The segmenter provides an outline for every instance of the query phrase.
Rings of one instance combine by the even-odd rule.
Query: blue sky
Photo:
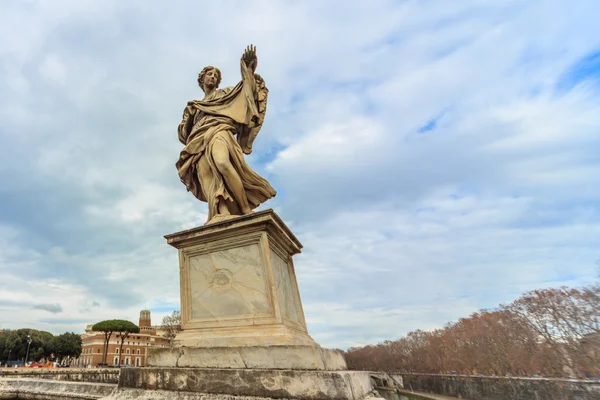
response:
[[[258,45],[259,71],[270,89],[267,119],[248,162],[278,189],[278,196],[264,206],[274,208],[306,246],[295,264],[310,334],[324,346],[344,348],[396,338],[414,329],[434,329],[477,310],[510,301],[524,291],[548,286],[589,284],[597,278],[600,236],[600,42],[597,25],[600,7],[598,1],[392,1],[294,2],[290,1],[172,2],[58,1],[3,1],[0,11],[0,328],[30,327],[55,332],[82,331],[86,324],[109,318],[136,319],[141,308],[151,308],[155,322],[179,304],[177,254],[161,236],[205,222],[206,206],[184,190],[174,167],[180,148],[176,131],[186,101],[202,97],[195,75],[206,65],[219,65],[225,86],[239,81],[239,58],[248,43]]]

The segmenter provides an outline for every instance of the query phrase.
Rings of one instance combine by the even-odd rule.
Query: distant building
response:
[[[109,342],[106,361],[107,365],[119,365],[119,355],[121,365],[132,365],[142,367],[146,365],[147,352],[148,348],[155,346],[164,347],[169,344],[169,340],[164,337],[156,331],[160,328],[151,326],[151,313],[147,310],[141,310],[139,321],[140,333],[135,334],[131,333],[125,340],[122,349],[122,354],[119,354],[120,344],[120,339],[117,333],[113,333]],[[92,366],[96,366],[103,362],[104,341],[104,334],[101,332],[96,332],[92,331],[92,325],[88,325],[82,337],[82,353],[76,362],[77,366],[83,367]],[[165,331],[161,329],[161,333]]]

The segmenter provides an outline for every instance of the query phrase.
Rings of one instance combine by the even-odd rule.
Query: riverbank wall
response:
[[[110,395],[117,385],[113,384],[80,382],[72,382],[43,379],[17,378],[0,378],[0,399],[48,400],[71,400],[75,399],[86,400],[96,400]]]
[[[20,378],[39,379],[56,380],[74,382],[103,383],[112,384],[117,384],[119,379],[120,369],[114,368],[97,369],[75,368],[43,368],[39,369],[23,368],[5,368],[0,370],[0,378]]]
[[[117,386],[120,370],[116,369],[22,369],[6,369],[0,370],[0,399],[49,400],[66,400],[71,399],[94,400],[109,396]]]
[[[504,377],[470,375],[430,374],[401,373],[405,389],[428,392],[455,397],[461,397],[466,400],[600,400],[600,381],[592,380],[540,378]]]

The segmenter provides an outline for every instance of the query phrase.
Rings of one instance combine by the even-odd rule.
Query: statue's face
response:
[[[218,78],[218,74],[216,70],[212,69],[207,72],[204,77],[204,84],[205,88],[213,89],[217,86]]]

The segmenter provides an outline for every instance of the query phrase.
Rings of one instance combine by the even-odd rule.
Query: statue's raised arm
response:
[[[251,102],[257,106],[252,110],[253,116],[251,122],[247,125],[247,129],[241,131],[238,135],[237,140],[245,154],[250,154],[252,151],[252,146],[262,126],[265,117],[268,95],[268,91],[265,82],[261,76],[255,73],[258,63],[257,55],[255,46],[251,45],[246,48],[241,60],[242,79],[246,84],[248,94],[247,97],[252,98]]]
[[[256,47],[252,45],[251,45],[246,48],[246,49],[242,57],[242,60],[246,65],[252,72],[253,73],[255,72],[258,64],[258,61],[256,51]]]
[[[203,100],[189,101],[178,129],[179,140],[185,145],[176,164],[181,180],[197,198],[208,203],[209,223],[234,216],[248,214],[260,204],[275,196],[276,192],[267,181],[252,170],[245,160],[243,154],[251,154],[252,145],[262,126],[266,112],[268,90],[262,77],[254,73],[258,64],[255,46],[250,45],[245,50],[240,62],[242,79],[237,85],[224,89],[218,89],[221,79],[221,73],[218,68],[210,66],[204,68],[198,75],[198,83],[205,94]]]

